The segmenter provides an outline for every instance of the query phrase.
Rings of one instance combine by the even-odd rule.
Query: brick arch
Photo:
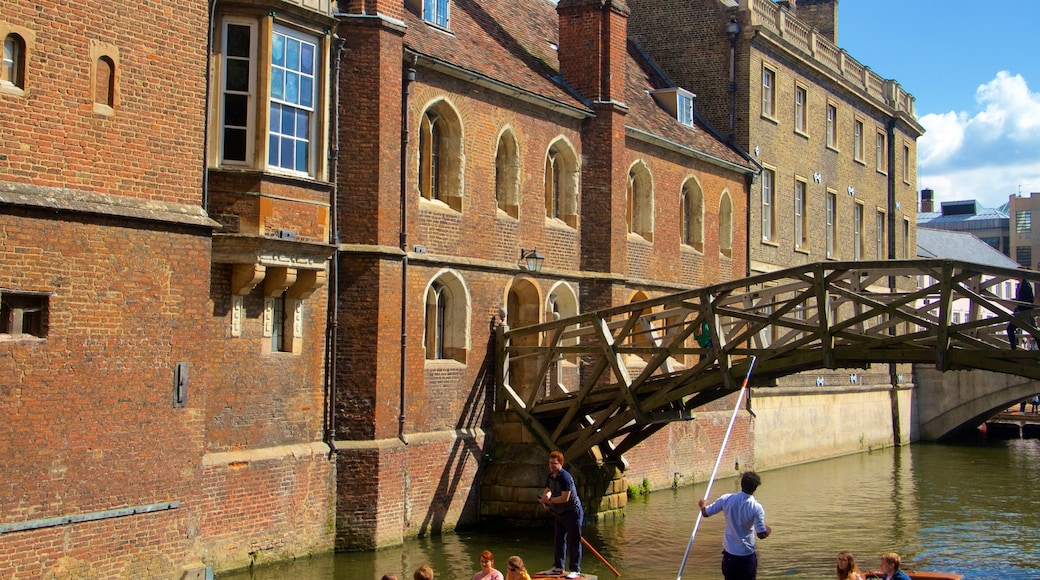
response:
[[[421,198],[434,203],[442,203],[459,212],[464,211],[464,174],[465,170],[464,129],[461,117],[456,107],[446,98],[437,98],[428,103],[419,117],[417,162],[418,176],[417,184]]]
[[[696,176],[690,176],[683,182],[680,192],[680,229],[681,243],[703,253],[704,249],[704,200],[703,189]]]
[[[465,363],[470,347],[469,314],[471,310],[472,300],[468,289],[461,275],[454,270],[443,269],[430,279],[424,291],[424,303],[425,307],[423,345],[426,360],[447,359]]]
[[[546,212],[547,219],[555,219],[563,222],[573,228],[577,228],[580,165],[576,150],[566,137],[558,136],[547,148],[545,158],[545,181],[544,185]]]
[[[501,132],[498,138],[495,153],[495,196],[497,209],[515,219],[519,219],[521,169],[520,164],[520,151],[519,142],[512,127],[506,126]]]
[[[644,160],[638,160],[630,166],[628,174],[627,199],[627,220],[629,233],[638,235],[649,241],[653,241],[654,233],[654,191],[653,176]]]

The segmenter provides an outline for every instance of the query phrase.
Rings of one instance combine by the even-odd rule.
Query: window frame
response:
[[[826,109],[826,148],[837,151],[839,150],[837,133],[838,119],[838,105],[832,102],[828,102]]]
[[[887,175],[888,171],[888,147],[887,134],[879,127],[876,132],[876,152],[875,156],[876,164],[876,172]]]
[[[808,137],[808,92],[806,88],[800,84],[796,84],[794,94],[794,131],[798,134]]]
[[[680,195],[680,207],[681,217],[680,222],[681,232],[681,243],[703,254],[704,248],[704,201],[703,192],[698,182],[691,177],[683,184]]]
[[[797,251],[808,253],[809,249],[809,240],[808,235],[809,231],[808,220],[808,181],[800,177],[796,176],[794,186],[794,249]]]
[[[19,291],[0,288],[0,340],[42,340],[48,338],[50,327],[50,297],[54,294],[47,292],[33,292]]]
[[[863,120],[858,117],[854,119],[853,128],[853,160],[865,164],[864,154],[865,136],[865,124]]]
[[[323,82],[322,41],[318,35],[310,34],[276,22],[271,31],[268,50],[273,62],[266,64],[269,77],[267,103],[269,110],[267,128],[265,132],[268,143],[267,159],[265,163],[266,170],[309,178],[317,173],[320,138],[318,134],[318,121],[323,104],[320,91]],[[309,76],[303,65],[303,58],[301,50],[299,70],[292,68],[287,64],[279,65],[274,62],[274,49],[277,44],[277,35],[304,45],[310,45],[312,58]],[[289,97],[291,93],[291,84],[286,79],[286,88],[281,98],[274,96],[273,85],[278,70],[286,70],[285,76],[288,80],[290,74],[298,74],[302,81],[309,77],[311,81],[309,106],[303,102],[293,102]],[[294,119],[294,132],[290,134],[280,130],[276,133],[274,128],[275,116],[273,112],[276,104],[283,108],[288,108],[298,112],[305,111],[307,116],[305,139],[301,139],[297,133],[300,123]],[[272,156],[275,150],[271,145],[271,140],[276,138],[282,141],[290,140],[297,145],[293,149],[292,166],[288,167],[280,163],[272,163]],[[299,169],[298,148],[301,141],[305,143],[304,150],[306,155],[305,170]],[[298,87],[297,91],[302,97],[303,89]],[[286,51],[287,55],[292,55],[287,45]],[[280,121],[280,127],[285,123]]]
[[[908,142],[904,141],[903,146],[902,165],[903,163],[903,183],[907,185],[911,184],[911,172],[910,168],[911,166],[910,162],[911,156],[911,147]]]
[[[563,224],[573,229],[578,228],[578,196],[580,191],[578,159],[576,152],[566,139],[561,137],[553,141],[546,150],[543,187],[546,219],[552,223]]]
[[[761,102],[761,116],[771,120],[776,121],[776,86],[777,74],[775,69],[765,64],[762,65],[761,86],[762,99]]]
[[[776,174],[775,169],[763,165],[760,189],[761,197],[760,195],[761,203],[760,207],[761,215],[761,242],[775,245],[777,236],[776,211]]]
[[[853,259],[858,261],[863,259],[864,229],[864,204],[857,202],[853,203]]]
[[[627,182],[627,204],[626,219],[628,227],[628,233],[639,236],[649,242],[653,242],[654,234],[654,198],[653,177],[647,165],[642,161],[638,161],[630,167]]]
[[[421,5],[421,17],[424,22],[445,29],[449,29],[450,19],[450,0],[422,0]]]
[[[0,86],[23,91],[25,90],[27,44],[24,38],[18,33],[11,31],[4,35],[2,41],[2,53],[0,53]]]
[[[511,129],[504,129],[499,137],[495,155],[495,195],[496,207],[499,213],[504,214],[515,220],[519,220],[520,190],[520,163],[519,144],[514,133]]]
[[[887,256],[887,248],[885,235],[885,231],[887,228],[887,218],[885,212],[879,208],[876,213],[876,249],[877,259],[885,259]]]
[[[826,229],[826,259],[835,259],[837,255],[837,249],[836,245],[837,237],[837,192],[828,189],[826,195],[825,225]]]

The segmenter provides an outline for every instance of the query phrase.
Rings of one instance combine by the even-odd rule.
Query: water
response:
[[[961,572],[967,579],[1040,580],[1040,439],[961,443],[954,445],[921,444],[834,459],[762,473],[763,485],[755,495],[764,506],[774,534],[759,543],[760,579],[834,579],[835,556],[839,550],[852,550],[862,570],[877,568],[881,552],[896,551],[902,556],[905,569]],[[503,571],[508,555],[519,554],[531,570],[547,569],[552,563],[551,531],[492,529],[408,541],[404,546],[371,553],[340,554],[298,561],[292,564],[221,576],[221,580],[378,580],[384,572],[394,572],[406,579],[419,564],[429,563],[441,580],[468,580],[478,569],[479,552],[488,548],[496,554],[496,567]],[[586,539],[628,580],[655,580],[676,578],[698,514],[696,503],[706,490],[705,484],[672,491],[661,491],[631,502],[622,521],[584,528]],[[682,578],[700,580],[722,578],[719,570],[723,516],[701,521]],[[615,576],[586,549],[582,570],[608,580]],[[736,478],[716,481],[710,498],[737,489]]]

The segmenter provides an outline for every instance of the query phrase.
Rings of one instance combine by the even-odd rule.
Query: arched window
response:
[[[25,89],[26,45],[21,36],[11,33],[4,38],[3,44],[2,63],[0,67],[0,84],[16,87],[20,89]]]
[[[654,211],[654,198],[652,177],[648,168],[644,162],[640,161],[633,165],[629,172],[627,192],[627,220],[629,233],[637,234],[648,241],[653,241]]]
[[[577,228],[578,163],[576,153],[565,140],[559,139],[552,144],[547,152],[545,166],[545,182],[544,186],[545,194],[546,214],[547,218],[561,221],[573,228]]]
[[[695,249],[700,252],[704,252],[704,207],[702,190],[696,180],[691,178],[685,182],[682,189],[680,209],[681,213],[681,237],[682,243]]]
[[[426,360],[453,360],[465,363],[469,344],[468,321],[468,293],[461,279],[452,272],[446,271],[441,273],[431,282],[426,291],[425,302],[425,325],[423,341]]]
[[[111,57],[105,55],[97,59],[95,72],[96,76],[95,87],[94,102],[112,108],[115,106],[115,64]]]
[[[719,207],[719,239],[720,253],[727,257],[732,257],[733,249],[733,213],[732,202],[728,191],[724,191],[721,197]]]
[[[441,201],[457,211],[462,211],[462,174],[463,164],[461,128],[458,118],[453,109],[444,102],[440,101],[427,109],[421,120],[419,130],[419,187],[422,197],[431,201]]]
[[[520,181],[520,174],[519,149],[516,138],[511,130],[506,130],[499,138],[496,154],[495,174],[495,196],[498,210],[504,212],[513,218],[518,220]]]

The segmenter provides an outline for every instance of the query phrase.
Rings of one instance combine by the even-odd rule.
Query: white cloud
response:
[[[935,189],[936,201],[977,199],[986,207],[995,207],[1007,202],[1008,196],[1020,192],[1040,191],[1040,94],[1031,92],[1023,76],[1001,71],[989,82],[977,87],[975,98],[980,108],[973,113],[963,111],[924,115],[919,119],[927,133],[918,140],[919,187]]]

